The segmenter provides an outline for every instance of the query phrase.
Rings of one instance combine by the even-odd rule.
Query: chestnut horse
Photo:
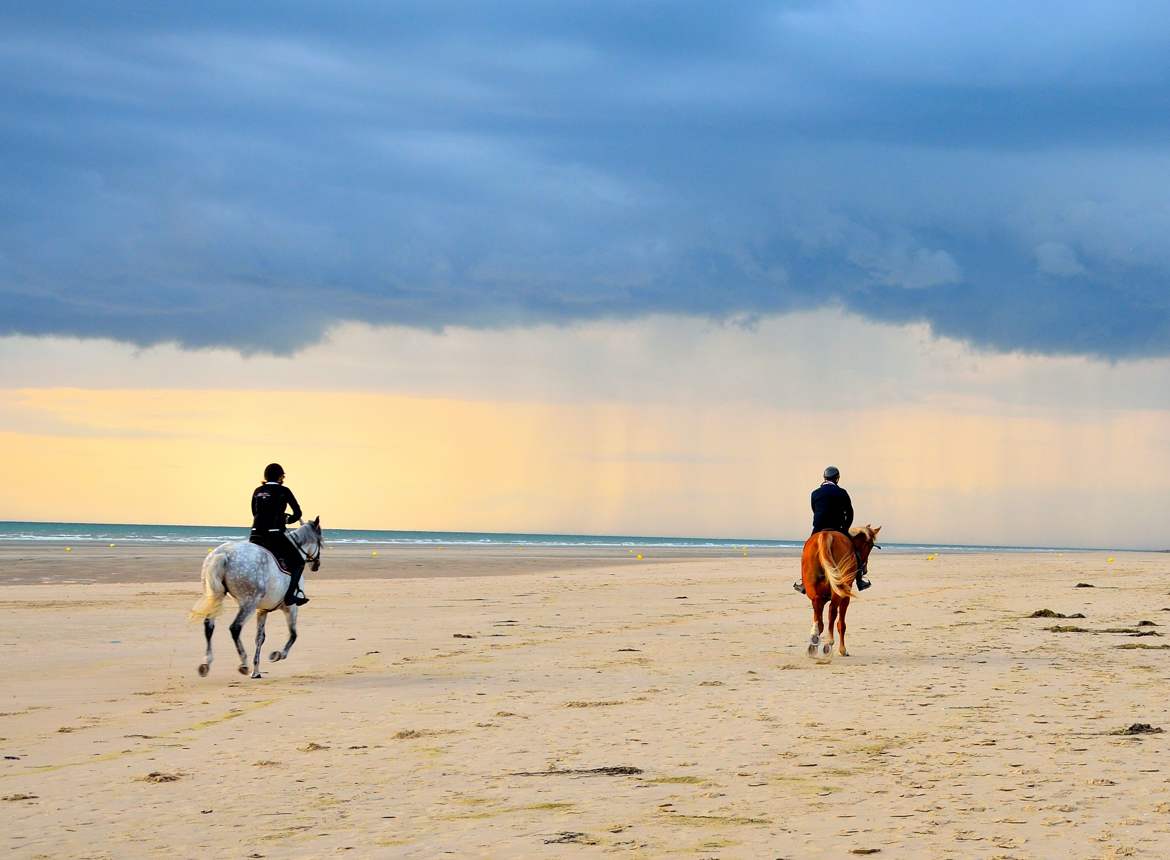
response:
[[[801,559],[802,578],[805,594],[811,599],[814,623],[810,635],[809,656],[824,660],[831,660],[834,642],[833,629],[835,623],[838,635],[837,648],[840,656],[848,656],[845,641],[846,615],[858,570],[858,556],[864,573],[880,527],[867,526],[851,529],[849,538],[843,532],[831,531],[815,532],[805,543]],[[821,635],[824,631],[823,612],[825,604],[829,605],[828,639],[822,642]]]

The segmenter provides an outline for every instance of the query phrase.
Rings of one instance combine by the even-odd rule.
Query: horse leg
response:
[[[834,635],[833,630],[834,626],[837,622],[838,610],[838,601],[834,596],[829,605],[828,636],[826,643],[830,650],[834,643]]]
[[[845,642],[846,622],[846,614],[849,603],[849,598],[842,599],[837,625],[837,629],[839,636],[838,647],[840,656],[849,656],[847,651]]]
[[[266,638],[265,631],[266,620],[268,612],[261,609],[257,615],[257,623],[255,652],[251,677],[255,679],[261,678],[261,674],[259,668],[262,646]]]
[[[239,672],[245,675],[249,674],[247,655],[240,638],[243,626],[256,607],[256,600],[248,600],[240,606],[238,613],[229,628],[240,659]]]
[[[819,594],[815,594],[812,598],[813,625],[810,631],[810,643],[817,644],[824,629],[823,615],[824,605],[824,600]]]
[[[208,674],[213,659],[211,643],[215,625],[214,619],[210,618],[204,618],[204,630],[206,641],[206,647],[205,660],[198,668],[199,675],[203,677]]]
[[[813,625],[810,631],[809,643],[807,649],[807,657],[819,659],[819,651],[821,647],[821,634],[824,630],[823,617],[824,599],[818,592],[814,592],[812,596]]]
[[[282,608],[286,616],[289,632],[289,638],[282,651],[273,651],[270,655],[270,660],[274,662],[287,659],[290,650],[297,638],[297,633],[296,626],[298,606],[291,606],[284,605]]]

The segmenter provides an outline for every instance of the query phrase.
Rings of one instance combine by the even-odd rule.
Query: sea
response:
[[[679,537],[673,536],[558,534],[338,529],[329,528],[324,534],[329,544],[385,546],[404,545],[578,547],[621,547],[719,549],[800,549],[805,539]],[[187,544],[215,546],[226,541],[247,539],[248,526],[210,526],[0,521],[0,543],[111,543],[135,545],[168,544]],[[1057,547],[898,543],[882,541],[882,549],[909,552],[1073,552],[1079,550]]]

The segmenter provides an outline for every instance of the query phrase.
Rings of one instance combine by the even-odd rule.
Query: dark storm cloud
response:
[[[1122,357],[1170,354],[1170,209],[1166,204],[1170,154],[1170,13],[1157,4],[1036,4],[806,3],[429,3],[67,4],[4,12],[0,49],[0,334],[61,334],[287,353],[314,339],[334,321],[489,326],[668,313],[745,317],[837,304],[875,320],[928,320],[937,332],[996,349]]]

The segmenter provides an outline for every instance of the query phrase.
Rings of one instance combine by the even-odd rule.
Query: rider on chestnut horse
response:
[[[835,466],[829,466],[823,471],[824,482],[811,494],[811,503],[813,514],[812,534],[822,531],[839,531],[851,538],[849,530],[854,518],[854,514],[849,493],[839,486],[840,472]],[[864,579],[866,568],[858,556],[858,574],[855,582],[859,591],[864,590],[872,584]],[[803,584],[798,581],[793,584],[794,590],[805,594]]]

